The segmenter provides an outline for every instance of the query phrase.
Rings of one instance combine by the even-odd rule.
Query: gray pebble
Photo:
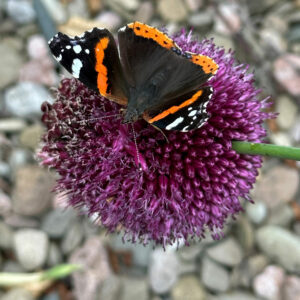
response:
[[[13,193],[13,210],[17,213],[24,216],[37,216],[44,212],[50,207],[53,194],[51,194],[54,184],[54,178],[50,172],[35,165],[29,165],[19,168],[17,171],[15,177],[16,184]]]
[[[115,300],[120,299],[120,296],[122,292],[122,284],[121,280],[118,276],[112,275],[111,275],[101,283],[101,285],[99,289],[98,298],[99,300],[103,299],[108,300]]]
[[[76,216],[74,212],[71,208],[67,209],[61,209],[59,208],[49,212],[45,217],[42,223],[42,230],[46,232],[51,238],[60,238],[65,234],[72,222],[75,218]]]
[[[1,42],[0,47],[0,66],[1,64],[0,73],[0,90],[11,84],[13,84],[18,79],[19,75],[19,71],[23,63],[23,57],[19,54],[17,50],[10,45],[6,44],[8,43]]]
[[[40,116],[42,112],[41,111],[41,104],[45,101],[52,102],[52,98],[48,90],[41,85],[31,82],[21,82],[16,85],[6,90],[4,96],[5,108],[7,112],[15,116],[18,116],[23,118],[36,116],[36,115]]]
[[[33,229],[21,229],[14,234],[14,250],[16,254],[17,259],[24,268],[29,271],[37,269],[42,267],[46,261],[48,250],[48,245],[49,243],[47,235],[43,232],[39,230]]]
[[[294,234],[289,231],[278,226],[269,225],[261,228],[257,231],[256,236],[256,240],[259,247],[269,258],[280,264],[287,270],[293,272],[299,272],[300,268],[300,238]]]
[[[22,288],[14,288],[10,290],[1,297],[1,300],[34,300],[34,298],[30,292]]]
[[[294,212],[291,206],[287,205],[279,205],[281,206],[275,208],[272,210],[267,222],[271,225],[277,225],[283,227],[289,227],[295,217]]]
[[[231,266],[230,267],[238,265],[241,261],[243,257],[243,253],[241,247],[238,243],[234,238],[228,238],[213,246],[209,247],[206,251],[209,257],[215,261],[227,266]]]
[[[132,278],[124,277],[122,281],[123,281],[123,287],[121,295],[120,300],[148,300],[148,287],[147,280],[143,278]]]
[[[230,283],[229,272],[224,268],[220,265],[216,263],[209,258],[205,256],[202,262],[201,275],[201,279],[204,285],[209,289],[213,291],[220,292],[224,292],[228,290],[230,285]]]
[[[20,24],[26,24],[32,22],[35,18],[35,13],[32,2],[27,0],[9,0],[7,1],[6,10],[7,14],[16,22]]]
[[[66,233],[62,241],[61,246],[61,247],[63,254],[68,254],[72,252],[75,248],[79,246],[83,238],[83,230],[82,225],[78,222],[73,222],[75,223],[71,224]]]
[[[63,257],[61,251],[57,245],[53,242],[51,242],[49,246],[49,248],[47,258],[47,266],[52,267],[59,264],[63,261]]]
[[[171,292],[172,298],[174,300],[180,300],[184,299],[187,300],[205,300],[207,299],[205,290],[199,281],[196,277],[192,275],[188,275],[181,278],[180,278],[173,288]]]
[[[246,207],[246,211],[247,215],[252,222],[252,223],[256,224],[260,224],[266,219],[268,212],[267,205],[266,207],[265,203],[259,201],[254,204],[251,203],[247,203]]]
[[[150,285],[154,292],[158,294],[162,294],[168,292],[176,282],[178,278],[179,269],[178,271],[179,261],[177,255],[172,248],[165,251],[162,249],[158,248],[153,251],[150,263],[149,268]]]
[[[13,231],[8,225],[1,221],[0,222],[0,248],[5,250],[10,249],[12,248],[13,244]]]

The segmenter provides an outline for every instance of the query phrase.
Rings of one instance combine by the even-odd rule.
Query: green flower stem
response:
[[[66,264],[62,264],[52,268],[48,270],[39,272],[31,273],[10,273],[6,272],[0,273],[0,286],[7,287],[27,284],[41,281],[46,280],[53,280],[58,279],[64,277],[81,268],[79,265]]]
[[[280,146],[271,144],[257,143],[246,142],[238,141],[233,141],[232,144],[232,148],[237,152],[242,154],[257,155],[261,155],[281,158],[283,159],[287,159],[300,161],[300,148],[285,146]]]

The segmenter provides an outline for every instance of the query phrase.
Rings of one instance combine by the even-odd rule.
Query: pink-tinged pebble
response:
[[[274,63],[274,75],[278,82],[291,94],[295,96],[299,96],[300,94],[300,76],[298,70],[299,68],[300,70],[300,57],[296,55],[292,54],[285,54],[277,59]]]
[[[269,265],[271,266],[266,267],[264,271],[255,277],[253,283],[253,288],[256,294],[259,296],[269,300],[281,300],[281,291],[285,278],[285,271],[280,267],[273,265]]]

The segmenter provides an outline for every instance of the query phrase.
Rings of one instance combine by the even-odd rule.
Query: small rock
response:
[[[257,255],[250,257],[247,262],[247,266],[249,277],[250,281],[251,280],[258,274],[263,271],[263,269],[267,266],[268,262],[268,261],[267,257],[261,254],[257,254]]]
[[[25,289],[21,288],[13,288],[4,294],[1,298],[1,300],[34,300],[34,298],[30,292]]]
[[[63,259],[62,254],[58,246],[53,242],[51,242],[49,246],[48,256],[47,257],[47,262],[46,262],[48,267],[52,267],[57,265],[61,263],[62,263]]]
[[[269,258],[280,264],[287,270],[291,272],[299,271],[300,267],[300,238],[295,235],[287,230],[273,225],[267,225],[259,229],[256,234],[256,240],[259,247]]]
[[[148,300],[148,285],[146,280],[142,278],[137,279],[133,278],[124,277],[122,281],[123,281],[123,287],[121,295],[120,300]]]
[[[23,118],[27,117],[31,117],[34,115],[41,115],[41,105],[44,101],[53,102],[51,96],[47,90],[42,86],[36,83],[30,82],[21,82],[16,85],[6,90],[4,97],[5,107],[7,112],[13,115],[18,116]],[[0,53],[1,55],[1,48]]]
[[[138,9],[135,15],[134,20],[144,23],[148,23],[151,19],[154,13],[154,8],[152,2],[148,1],[142,3],[141,4]]]
[[[26,0],[7,0],[6,12],[14,21],[20,24],[26,24],[34,21],[35,17],[35,13],[34,9],[32,5],[32,1]]]
[[[11,214],[5,217],[5,223],[14,228],[36,228],[39,226],[39,222],[37,219],[29,218],[31,217],[26,217],[13,213],[11,213]]]
[[[41,0],[41,2],[46,9],[48,13],[49,13],[51,17],[55,22],[55,23],[60,24],[65,23],[67,20],[67,13],[64,5],[58,0]]]
[[[269,138],[272,143],[276,145],[282,146],[283,145],[291,147],[292,145],[290,136],[286,133],[281,131],[282,132],[274,132],[270,133]]]
[[[29,151],[23,148],[20,148],[14,147],[10,154],[9,160],[9,164],[12,170],[15,171],[23,167],[24,167],[30,163],[32,163],[32,153]]]
[[[290,129],[295,122],[297,116],[298,108],[298,107],[290,97],[283,95],[279,97],[278,98],[276,102],[276,111],[280,112],[280,113],[276,119],[278,124],[281,128],[285,130]]]
[[[41,300],[61,300],[61,298],[58,291],[54,291],[50,293],[49,293],[41,298]]]
[[[203,249],[203,247],[201,243],[198,243],[194,245],[191,245],[188,247],[185,246],[179,249],[178,254],[181,259],[185,261],[193,261],[199,256]]]
[[[160,294],[166,293],[171,290],[172,287],[176,282],[178,278],[178,271],[179,261],[177,256],[173,249],[167,248],[166,252],[162,249],[158,248],[153,251],[150,264],[149,265],[149,269],[150,283],[151,287],[155,293]]]
[[[12,205],[11,200],[7,195],[0,190],[0,214],[1,216],[5,216],[9,215],[12,209]]]
[[[290,202],[294,198],[296,193],[298,189],[299,181],[299,175],[297,170],[283,166],[276,166],[263,175],[260,181],[256,185],[254,192],[256,198],[260,199],[264,202],[270,207],[275,207],[280,204]]]
[[[171,292],[172,298],[174,300],[203,300],[207,299],[205,290],[201,285],[197,278],[191,275],[187,276],[185,276],[179,279],[178,281],[173,288]]]
[[[116,13],[112,11],[102,11],[95,19],[97,22],[105,24],[105,28],[106,28],[111,31],[117,30],[121,25],[122,24],[122,20],[120,16]]]
[[[125,0],[127,1],[121,0],[110,0],[113,2],[117,5],[128,11],[133,11],[137,10],[137,9],[139,6],[139,1],[137,0]]]
[[[241,261],[243,257],[243,253],[241,248],[240,246],[234,238],[228,238],[223,241],[218,243],[214,246],[209,247],[206,251],[209,257],[215,261],[227,266],[231,266],[230,267],[238,265]]]
[[[96,300],[97,291],[100,289],[102,283],[108,278],[112,275],[109,264],[105,248],[100,237],[96,236],[88,239],[82,247],[75,250],[72,254],[70,258],[70,263],[79,264],[84,268],[80,272],[76,272],[72,274],[74,285],[74,291],[76,299],[83,299]]]
[[[51,191],[54,185],[54,179],[50,172],[41,168],[37,166],[32,165],[30,166],[25,166],[17,170],[16,175],[16,184],[14,189],[12,198],[13,200],[13,210],[17,213],[26,216],[35,216],[39,215],[44,212],[50,207],[51,203],[52,196]]]
[[[0,121],[0,132],[5,132],[10,133],[17,132],[23,130],[26,126],[26,122],[25,124],[24,120],[16,118],[9,118],[3,119],[3,117]]]
[[[266,50],[267,49],[271,52],[270,50],[272,50],[274,56],[284,52],[286,52],[287,48],[288,47],[287,42],[279,32],[273,28],[265,28],[260,31],[259,35],[260,35],[261,44],[266,46]]]
[[[49,52],[47,43],[45,39],[42,35],[37,34],[29,37],[27,44],[27,50],[28,54],[31,59],[35,59],[37,60],[44,59],[49,56]]]
[[[206,10],[208,11],[200,12],[199,12],[190,16],[189,17],[188,22],[189,20],[189,24],[197,28],[202,31],[206,29],[208,30],[213,23],[213,15],[210,10]]]
[[[45,217],[42,223],[42,230],[46,232],[51,238],[61,238],[66,232],[76,217],[75,211],[70,208],[68,209],[56,209],[49,212]]]
[[[132,258],[134,266],[138,266],[143,268],[147,268],[149,264],[150,258],[150,256],[152,252],[152,246],[153,245],[149,244],[145,246],[141,244],[134,244],[130,242],[123,242],[122,237],[121,235],[112,235],[109,241],[109,244],[112,249],[116,251],[128,251],[132,253]]]
[[[254,245],[254,231],[252,226],[249,220],[245,217],[241,215],[240,217],[239,215],[238,221],[235,226],[236,232],[237,237],[239,242],[245,251],[246,252],[250,252]]]
[[[258,296],[262,297],[265,299],[276,300],[280,300],[281,298],[281,292],[282,288],[285,278],[285,273],[283,269],[277,266],[268,266],[264,271],[264,272],[256,276],[253,282],[253,288],[255,292]]]
[[[232,292],[224,294],[220,294],[217,296],[212,299],[214,300],[260,300],[255,296],[247,292],[241,291],[235,291],[233,292]]]
[[[204,285],[209,289],[213,291],[220,292],[224,292],[228,290],[230,285],[229,272],[224,268],[207,257],[204,257],[202,264],[201,275],[201,279]]]
[[[188,15],[188,12],[182,0],[160,0],[158,3],[158,11],[164,20],[174,22],[178,22],[182,21],[186,19]]]
[[[13,83],[18,80],[19,74],[19,70],[21,67],[23,63],[23,57],[21,57],[18,51],[13,47],[6,43],[2,42],[1,41],[0,48],[0,63],[1,67],[0,70],[0,89],[2,89],[7,86]]]
[[[0,162],[0,177],[6,178],[10,178],[11,172],[11,170],[9,164],[5,162],[1,161]]]
[[[218,33],[228,35],[239,32],[241,28],[241,23],[240,14],[241,6],[240,6],[233,2],[231,3],[226,2],[228,3],[220,3],[220,5],[218,5],[219,11],[221,16],[216,15],[215,18],[215,31]]]
[[[112,275],[110,276],[102,282],[101,287],[100,285],[99,295],[98,299],[101,300],[101,299],[110,300],[116,300],[120,299],[120,296],[122,292],[122,283],[120,278],[114,275]]]
[[[41,140],[41,137],[44,131],[44,128],[39,124],[35,124],[28,127],[23,130],[20,136],[20,141],[21,145],[28,148],[32,150],[35,150],[38,146]]]
[[[294,276],[287,276],[284,285],[283,292],[283,296],[284,300],[300,300],[300,277]]]
[[[192,12],[197,12],[203,4],[203,0],[185,0],[187,8]]]
[[[63,254],[68,255],[66,254],[70,254],[73,250],[79,246],[83,238],[83,230],[82,225],[78,222],[74,222],[68,229],[62,241],[61,247]]]
[[[285,54],[280,57],[274,62],[274,75],[277,80],[291,95],[295,96],[299,96],[300,94],[300,76],[297,71],[300,67],[300,57],[296,55],[292,54]]]
[[[43,232],[39,230],[33,229],[22,229],[14,234],[14,248],[17,258],[20,263],[25,269],[29,271],[37,269],[42,267],[46,261],[48,250],[48,245],[49,243],[47,235]]]
[[[0,248],[6,250],[11,249],[13,245],[13,231],[8,225],[1,221],[0,222]]]
[[[2,272],[17,273],[24,273],[25,271],[24,269],[18,262],[10,260],[5,260],[2,270]]]
[[[280,205],[272,210],[270,216],[268,220],[268,224],[281,226],[282,227],[287,227],[291,224],[295,217],[292,207],[288,205]]]
[[[37,60],[32,60],[23,65],[23,66],[20,70],[20,75],[19,77],[20,81],[24,81],[26,82],[28,81],[49,86],[52,86],[56,84],[58,80],[58,78],[55,71],[54,70],[54,64],[52,59],[48,56],[44,58]]]

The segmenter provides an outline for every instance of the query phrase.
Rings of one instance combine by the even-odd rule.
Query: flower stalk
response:
[[[232,144],[232,148],[237,152],[242,154],[257,155],[276,157],[284,159],[287,159],[300,161],[300,148],[286,146],[282,146],[270,144],[260,143],[256,143],[240,141],[233,141]]]
[[[9,287],[13,286],[22,285],[38,282],[46,280],[54,280],[59,279],[65,277],[69,275],[73,272],[78,270],[81,268],[79,265],[71,264],[62,264],[52,268],[48,270],[39,272],[31,273],[12,273],[4,272],[0,273],[0,287]]]

